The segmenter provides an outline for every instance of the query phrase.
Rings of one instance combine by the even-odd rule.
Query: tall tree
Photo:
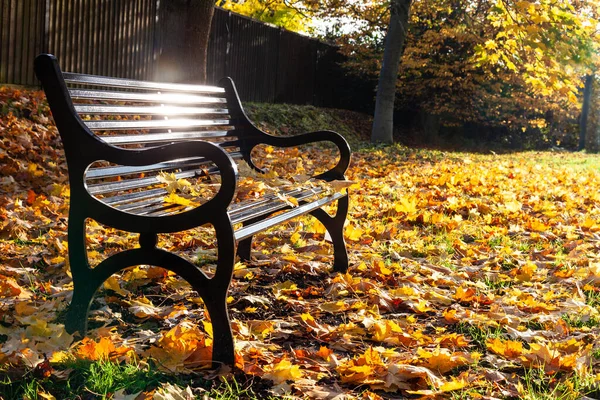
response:
[[[598,42],[597,22],[600,0],[480,0],[464,2],[453,0],[414,0],[411,5],[406,47],[401,60],[396,88],[396,105],[412,111],[438,116],[443,124],[458,126],[468,121],[500,128],[502,132],[548,131],[554,126],[573,117],[579,109],[578,98],[580,78],[594,57]],[[342,51],[348,56],[348,72],[374,78],[380,74],[386,27],[390,13],[380,5],[384,2],[329,0],[347,5],[334,10],[341,19],[348,14],[355,29],[341,36]]]
[[[393,123],[394,105],[396,94],[396,87],[398,76],[398,69],[400,62],[401,54],[407,33],[409,13],[412,0],[392,0],[390,7],[390,16],[388,29],[385,40],[385,46],[382,65],[379,78],[379,82],[377,90],[375,111],[371,137],[371,142],[393,143]]]

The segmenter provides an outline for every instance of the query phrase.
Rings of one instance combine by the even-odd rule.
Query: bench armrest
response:
[[[125,213],[106,213],[106,205],[86,191],[84,175],[87,166],[95,161],[100,160],[127,166],[145,166],[175,159],[190,157],[203,157],[217,165],[221,179],[221,186],[216,195],[205,203],[190,210],[174,215],[161,217],[160,232],[175,232],[212,222],[215,216],[224,214],[236,195],[237,179],[237,165],[228,153],[218,146],[209,142],[193,141],[172,144],[146,149],[123,149],[106,144],[97,151],[93,158],[87,157],[84,164],[80,164],[82,168],[77,168],[74,172],[69,164],[70,172],[72,198],[79,191],[77,198],[89,201],[87,209],[89,216],[118,229],[133,231],[157,231],[155,218]]]
[[[333,131],[324,130],[285,137],[271,135],[261,130],[253,124],[246,114],[241,103],[236,87],[231,78],[224,78],[220,81],[220,85],[225,89],[229,109],[232,119],[237,121],[238,129],[245,130],[245,134],[240,137],[240,147],[245,160],[250,166],[258,171],[262,171],[252,162],[250,154],[255,145],[264,144],[280,147],[291,147],[306,144],[325,141],[333,142],[338,147],[340,154],[340,159],[336,166],[329,170],[314,177],[328,181],[345,179],[344,175],[349,165],[351,151],[348,143],[340,134]]]
[[[317,131],[291,136],[283,137],[270,135],[261,131],[262,134],[252,143],[251,147],[261,144],[265,144],[280,147],[292,147],[300,145],[322,142],[331,142],[336,145],[340,153],[340,158],[337,164],[333,168],[313,177],[318,179],[322,179],[326,181],[339,180],[345,179],[344,175],[349,165],[351,156],[351,151],[348,142],[339,133],[332,131],[325,130],[321,131]]]

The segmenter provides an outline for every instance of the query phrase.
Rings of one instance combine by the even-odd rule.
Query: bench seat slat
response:
[[[117,208],[121,205],[127,204],[135,202],[155,198],[161,198],[167,195],[168,191],[163,188],[157,188],[139,192],[129,193],[124,194],[105,198],[102,199],[102,202]]]
[[[94,76],[82,74],[63,72],[63,77],[66,82],[73,84],[81,84],[97,86],[102,86],[128,88],[134,88],[152,90],[158,90],[179,91],[203,93],[224,93],[224,89],[220,87],[212,86],[187,84],[169,83],[142,81],[122,78],[118,78],[99,76]]]
[[[133,179],[115,182],[96,184],[88,184],[87,187],[88,192],[93,195],[102,195],[113,192],[137,189],[159,184],[160,182],[154,176],[145,178]],[[198,170],[191,170],[189,171],[177,172],[175,175],[176,179],[192,178],[201,172]]]
[[[193,158],[185,158],[144,166],[116,166],[93,168],[88,169],[85,176],[87,180],[113,177],[140,173],[144,173],[171,169],[191,167],[211,162],[201,157],[195,157]]]
[[[210,160],[203,157],[195,157],[191,158],[185,158],[148,165],[142,166],[115,166],[92,168],[88,169],[85,176],[86,180],[107,178],[131,174],[152,172],[164,170],[169,170],[182,168],[197,167],[203,165],[213,163]],[[241,152],[230,152],[229,155],[234,159],[241,159],[242,157]],[[217,171],[217,169],[209,168],[208,173],[213,170]]]
[[[139,215],[154,216],[162,216],[168,214],[173,214],[185,211],[188,207],[183,206],[175,204],[159,204],[155,205],[150,205],[145,208],[138,210],[135,214]]]
[[[228,114],[228,109],[224,108],[194,107],[159,106],[123,106],[101,105],[75,104],[74,105],[75,110],[80,114],[111,115],[163,115],[167,116],[174,115],[186,115],[209,114]]]
[[[114,92],[94,90],[78,89],[70,89],[69,91],[72,98],[76,99],[97,100],[129,101],[144,102],[150,102],[168,104],[199,104],[226,103],[226,99],[224,98],[186,94],[162,93],[119,92]]]
[[[249,208],[242,212],[238,213],[230,213],[230,216],[234,224],[247,221],[263,215],[270,214],[288,207],[288,204],[281,200],[277,198],[251,208]],[[305,190],[300,193],[289,197],[293,197],[299,201],[305,200],[317,194],[311,190]]]
[[[137,201],[139,202],[125,204],[116,208],[120,209],[119,210],[127,212],[134,214],[139,214],[134,210],[146,209],[151,206],[153,207],[157,205],[165,206],[165,203],[163,201],[163,197],[156,197],[148,199],[141,201]]]
[[[257,201],[251,200],[239,203],[233,204],[228,212],[231,219],[232,224],[244,222],[260,216],[267,215],[284,209],[289,206],[275,195],[267,195]],[[116,208],[122,211],[140,215],[144,215],[164,208],[170,205],[164,203],[164,198],[169,193],[164,189],[154,189],[150,191],[129,194],[129,201],[120,201]],[[319,194],[324,190],[320,188],[297,188],[281,193],[286,196],[293,197],[298,201],[302,201]],[[110,201],[104,201],[108,204],[115,206],[114,198],[109,198]],[[114,196],[116,197],[123,198],[128,195]]]
[[[345,194],[339,193],[334,194],[309,203],[298,206],[280,214],[258,222],[250,225],[245,226],[235,231],[234,236],[236,241],[240,241],[266,229],[288,221],[296,217],[309,213],[345,196]]]
[[[98,136],[107,143],[115,145],[138,144],[145,144],[171,142],[208,139],[235,136],[235,132],[231,130],[228,131],[223,130],[219,131],[209,131],[187,132],[170,132],[146,134],[124,135],[102,136]]]
[[[147,129],[192,128],[196,127],[215,126],[223,125],[224,126],[231,126],[231,121],[227,120],[211,120],[189,119],[174,119],[170,120],[149,120],[127,121],[109,121],[105,120],[95,121],[84,121],[90,130],[124,130]]]
[[[276,194],[268,194],[258,199],[254,199],[246,200],[239,202],[231,204],[229,208],[229,213],[232,218],[235,218],[235,215],[245,211],[251,208],[256,207],[269,202],[277,198]],[[304,188],[296,188],[283,192],[284,195],[289,196],[294,196],[301,192]]]

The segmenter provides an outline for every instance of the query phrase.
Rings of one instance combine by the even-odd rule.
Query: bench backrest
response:
[[[183,157],[174,152],[172,157],[165,156],[161,162],[146,163],[128,160],[126,156],[116,157],[123,162],[107,163],[112,146],[139,153],[150,148],[179,143],[184,147],[187,143],[200,141],[213,143],[225,150],[235,160],[245,159],[251,164],[249,149],[244,143],[256,130],[244,114],[233,83],[228,77],[221,81],[222,86],[211,86],[152,82],[61,72],[53,55],[43,55],[36,60],[36,72],[43,84],[67,154],[71,186],[76,186],[82,181],[88,194],[113,208],[138,215],[159,215],[179,213],[191,208],[180,204],[164,205],[162,200],[167,192],[165,183],[157,179],[160,173],[173,173],[176,179],[204,176],[216,171],[215,165],[203,157],[193,156]],[[80,170],[83,176],[77,176]]]

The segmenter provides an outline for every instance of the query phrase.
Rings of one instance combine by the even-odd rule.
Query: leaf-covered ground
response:
[[[165,376],[187,377],[190,388],[177,387],[148,377],[147,385],[123,386],[107,394],[90,389],[83,398],[184,398],[192,393],[201,397],[210,381],[241,382],[251,386],[258,399],[269,395],[325,399],[438,398],[562,398],[598,397],[600,347],[596,344],[600,328],[600,161],[597,156],[567,153],[468,154],[415,150],[400,147],[368,148],[355,152],[347,178],[355,182],[349,190],[352,199],[346,232],[351,267],[346,275],[331,272],[332,253],[320,226],[308,216],[257,236],[251,263],[238,263],[228,302],[236,341],[236,371],[206,369],[211,350],[211,328],[200,299],[182,279],[153,266],[137,266],[109,279],[94,301],[88,337],[78,342],[63,330],[64,314],[73,288],[68,269],[66,233],[69,190],[61,144],[41,93],[2,88],[0,94],[0,397],[66,398],[77,372],[78,362],[108,360],[117,365],[135,365],[140,371],[152,368]],[[214,260],[214,245],[207,229],[161,237],[160,246],[187,254],[209,270]],[[135,246],[137,235],[115,231],[92,222],[88,224],[90,259],[93,264],[121,248]],[[33,391],[18,383],[35,379]]]

